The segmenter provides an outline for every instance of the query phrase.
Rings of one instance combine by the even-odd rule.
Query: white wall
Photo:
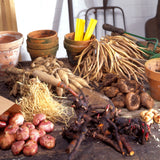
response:
[[[59,49],[57,53],[57,58],[62,57],[67,57],[66,51],[63,46],[64,35],[70,32],[69,28],[68,7],[68,3],[67,5],[68,0],[15,0],[16,15],[17,17],[18,31],[24,35],[24,42],[21,50],[22,60],[31,60],[26,48],[26,38],[28,33],[34,30],[45,29],[52,29],[58,32],[59,39]],[[145,35],[144,27],[146,21],[150,18],[154,17],[156,12],[157,6],[157,0],[109,0],[108,5],[111,6],[119,6],[124,10],[126,22],[126,31],[143,36]],[[84,18],[84,10],[91,7],[96,6],[102,6],[104,0],[73,0],[74,16],[75,21],[77,17]],[[104,32],[101,26],[103,23],[101,15],[100,14],[97,26],[100,27],[98,31],[98,36],[100,37],[104,35]],[[122,22],[122,17],[117,10],[116,19],[116,27],[123,27]],[[112,19],[109,11],[107,14],[107,23],[112,24]]]

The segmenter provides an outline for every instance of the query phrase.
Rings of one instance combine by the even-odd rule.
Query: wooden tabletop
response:
[[[135,155],[132,157],[125,157],[106,144],[98,140],[93,139],[89,137],[84,141],[82,143],[77,153],[76,159],[81,160],[90,160],[105,159],[114,160],[116,159],[121,160],[125,159],[126,160],[158,160],[160,155],[160,125],[154,124],[151,127],[151,134],[149,142],[147,142],[143,145],[139,144],[135,142],[130,142],[131,146],[132,146],[134,151],[135,151]],[[22,154],[18,156],[13,156],[11,150],[0,150],[0,160],[21,160],[19,159],[28,160],[38,160],[36,159],[43,160],[47,160],[51,159],[58,160],[64,160],[68,159],[68,155],[65,151],[66,147],[68,146],[68,142],[62,137],[62,131],[63,125],[55,125],[55,129],[52,134],[56,139],[56,145],[54,149],[48,150],[43,148],[39,146],[38,153],[35,155],[31,157],[27,157]],[[4,85],[3,77],[0,77],[0,95],[5,97],[13,101],[15,100],[15,97],[9,96],[9,90],[5,84]],[[129,112],[128,110],[124,109],[121,114],[122,115],[126,117],[133,117],[138,115],[140,111],[141,110],[139,110],[135,112]],[[160,107],[160,103],[159,102],[155,102],[155,108],[159,108]]]

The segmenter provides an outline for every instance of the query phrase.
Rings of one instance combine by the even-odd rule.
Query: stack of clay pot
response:
[[[51,55],[54,55],[52,56],[56,57],[56,53],[58,49],[59,46],[57,32],[53,30],[39,30],[31,32],[27,35],[27,50],[30,54],[31,58],[34,59],[41,56],[44,57]]]

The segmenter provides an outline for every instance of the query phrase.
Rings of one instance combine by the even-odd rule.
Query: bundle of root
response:
[[[153,108],[154,104],[154,100],[153,99],[145,90],[143,86],[139,84],[134,80],[130,80],[118,77],[115,74],[107,73],[103,75],[101,82],[103,85],[101,92],[105,94],[106,96],[110,98],[115,106],[115,107],[120,108],[126,107],[129,111],[132,111],[137,110],[141,107],[147,108],[149,109]]]
[[[67,124],[74,115],[74,110],[70,107],[65,106],[65,105],[60,103],[52,98],[52,95],[49,90],[47,85],[46,84],[39,81],[39,79],[35,78],[32,79],[31,78],[27,84],[22,84],[21,82],[22,90],[22,98],[20,98],[18,103],[22,108],[22,112],[24,113],[26,122],[27,121],[31,121],[33,117],[34,114],[40,113],[44,113],[49,120],[53,122],[60,122],[66,124]]]
[[[29,67],[24,69],[20,69],[15,67],[9,68],[6,69],[7,76],[6,85],[7,83],[10,87],[11,85],[11,90],[10,94],[16,96],[19,92],[21,95],[21,86],[16,82],[26,83],[27,81],[35,76],[34,73],[36,71],[40,71],[44,73],[46,73],[56,80],[63,82],[65,85],[70,87],[73,91],[78,92],[80,91],[78,90],[84,87],[90,87],[87,81],[79,76],[77,76],[67,67],[65,67],[63,62],[53,57],[49,57],[51,56],[47,57],[39,57],[34,60]],[[48,83],[48,87],[52,92],[57,94],[59,96],[64,96],[66,92],[65,91],[64,89],[53,85],[53,84]]]
[[[80,76],[87,79],[87,81],[99,81],[102,77],[104,72],[114,73],[122,77],[126,78],[130,80],[133,79],[137,81],[139,83],[143,83],[143,81],[147,81],[146,77],[144,75],[144,64],[139,61],[139,59],[144,60],[143,55],[147,54],[143,52],[133,41],[128,39],[128,38],[121,36],[106,36],[105,38],[101,39],[101,41],[96,40],[91,43],[90,44],[81,54],[78,58],[78,63],[76,67],[74,72],[78,71]]]

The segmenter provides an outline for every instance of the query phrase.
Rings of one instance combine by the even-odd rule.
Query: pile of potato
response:
[[[12,153],[15,155],[19,155],[22,151],[24,155],[29,156],[35,155],[38,151],[38,144],[39,144],[43,147],[50,149],[54,148],[55,144],[55,138],[48,133],[52,132],[54,129],[54,124],[50,121],[46,119],[46,115],[44,114],[35,114],[33,117],[33,122],[26,122],[24,121],[24,117],[22,113],[16,113],[13,115],[8,112],[6,112],[1,115],[0,116],[0,128],[2,132],[0,136],[0,149],[6,150],[7,149],[11,149]]]
[[[122,78],[117,77],[115,74],[108,73],[102,77],[102,84],[103,86],[101,90],[106,96],[110,98],[115,106],[115,107],[120,108],[126,107],[129,111],[137,110],[138,109],[142,106],[149,109],[153,107],[154,105],[154,101],[152,97],[146,92],[145,91],[143,86],[138,83],[134,80],[130,80]]]

